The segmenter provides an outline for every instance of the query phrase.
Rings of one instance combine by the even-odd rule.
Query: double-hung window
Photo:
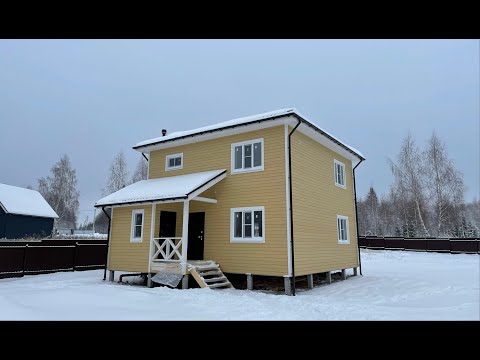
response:
[[[130,242],[142,242],[143,236],[144,209],[139,209],[141,210],[133,210],[132,213],[131,231],[131,235]]]
[[[231,145],[231,164],[232,162],[231,171],[233,173],[238,173],[247,172],[260,171],[264,170],[264,149],[263,138],[260,139],[252,140],[239,143],[235,143]]]
[[[335,185],[339,187],[346,188],[345,169],[345,164],[336,160],[334,160],[334,167]]]
[[[166,158],[166,163],[165,170],[167,171],[181,169],[183,168],[183,153],[179,153],[177,154],[167,155]]]
[[[337,225],[338,243],[341,244],[348,244],[350,243],[349,238],[349,230],[348,217],[340,215],[337,215]]]
[[[265,215],[264,206],[258,207],[231,208],[231,242],[258,242],[260,243],[265,241]]]

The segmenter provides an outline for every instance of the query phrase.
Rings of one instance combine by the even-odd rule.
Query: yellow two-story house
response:
[[[107,266],[112,281],[114,271],[137,272],[148,276],[148,284],[164,273],[183,279],[182,288],[188,287],[188,275],[192,274],[202,287],[217,287],[232,286],[223,273],[247,275],[247,284],[250,289],[255,275],[284,277],[286,294],[295,294],[295,277],[307,275],[309,286],[313,286],[313,274],[342,270],[353,267],[355,275],[360,261],[357,240],[354,169],[365,159],[360,152],[331,135],[293,109],[285,109],[233,120],[193,130],[168,134],[163,130],[163,136],[140,142],[132,148],[143,153],[148,160],[148,179],[130,185],[97,201],[95,207],[111,208],[108,257]]]

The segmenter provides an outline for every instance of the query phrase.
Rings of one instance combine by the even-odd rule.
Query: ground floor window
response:
[[[263,206],[254,207],[232,208],[231,211],[231,242],[264,242],[265,230],[265,211]]]
[[[133,210],[132,213],[131,234],[130,242],[142,242],[143,234],[143,230],[144,210],[142,209],[138,210]]]
[[[349,244],[349,230],[348,217],[340,215],[337,215],[337,225],[338,243],[341,244]]]

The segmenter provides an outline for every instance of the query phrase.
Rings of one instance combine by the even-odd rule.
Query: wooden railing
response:
[[[182,237],[170,237],[168,238],[153,238],[154,246],[154,254],[152,257],[152,262],[168,261],[175,262],[180,262],[182,250],[181,251],[182,243]]]

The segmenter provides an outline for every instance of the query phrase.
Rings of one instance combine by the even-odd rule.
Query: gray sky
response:
[[[386,193],[392,178],[385,159],[398,153],[402,137],[410,130],[422,146],[434,129],[447,144],[450,155],[464,175],[467,201],[479,196],[479,107],[479,40],[0,40],[0,182],[18,186],[37,185],[38,177],[49,175],[49,169],[66,152],[76,169],[81,197],[81,210],[92,210],[94,202],[100,198],[110,163],[116,153],[123,149],[132,173],[140,155],[131,148],[136,142],[161,135],[162,127],[172,131],[188,129],[281,108],[293,107],[334,135],[362,151],[367,159],[357,170],[357,192],[363,197],[371,184],[381,194]],[[81,219],[88,215],[92,218],[93,212],[81,211]]]

